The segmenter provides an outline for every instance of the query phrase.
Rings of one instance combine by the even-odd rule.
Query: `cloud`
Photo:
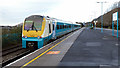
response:
[[[98,1],[102,1],[102,0],[1,0],[0,5],[0,25],[13,25],[23,22],[25,17],[36,14],[41,15],[43,15],[53,17],[67,21],[71,21],[75,22],[78,21],[82,22],[86,21],[90,21],[96,17],[100,16],[101,14],[101,5],[96,3]],[[104,12],[106,8],[109,7],[108,3],[106,4],[104,4]],[[119,0],[104,0],[103,1],[112,2],[117,1]]]
[[[53,9],[55,8],[53,7],[59,5],[60,1],[58,2],[55,0],[2,0],[4,1],[0,2],[0,9],[1,7],[0,12],[0,25],[7,25],[5,24],[11,25],[15,25],[15,24],[23,22],[24,18],[28,16],[33,14],[37,14],[41,15],[42,14],[43,15],[47,13]]]

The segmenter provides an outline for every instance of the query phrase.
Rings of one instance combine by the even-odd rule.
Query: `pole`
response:
[[[114,37],[114,21],[112,21],[112,34]]]
[[[118,11],[117,13],[117,39],[118,37]]]
[[[103,34],[103,2],[101,2],[101,31]]]
[[[98,2],[96,3],[101,3],[101,31],[103,34],[103,3],[108,3],[106,2]]]
[[[117,39],[118,37],[118,31],[119,27],[118,29],[119,25],[118,22],[119,24],[119,1],[117,4],[118,13],[117,11]]]

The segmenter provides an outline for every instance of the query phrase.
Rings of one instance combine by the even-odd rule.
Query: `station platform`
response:
[[[113,30],[111,29],[103,28],[103,33],[106,33],[113,36]],[[117,36],[117,30],[114,30],[114,36],[118,37]],[[120,30],[118,30],[118,36],[120,39]],[[101,30],[101,28],[94,28],[97,30]]]
[[[39,49],[36,51],[28,55],[21,58],[22,59],[17,60],[14,62],[6,66],[11,67],[17,66],[23,68],[24,68],[36,66],[41,67],[39,66],[87,66],[93,68],[96,66],[101,66],[97,68],[102,68],[108,66],[110,68],[117,68],[118,64],[118,49],[119,43],[118,45],[119,40],[115,37],[112,36],[105,33],[102,33],[98,30],[91,29],[87,28],[84,27],[70,34],[66,37],[63,38],[65,39],[61,39],[60,42],[54,43],[54,45],[50,44],[49,44],[44,48]],[[83,67],[85,68],[87,67]]]

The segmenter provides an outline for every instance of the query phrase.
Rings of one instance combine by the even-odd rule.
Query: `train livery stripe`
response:
[[[65,40],[71,36],[70,34],[69,36],[58,43],[47,50],[33,59],[27,63],[25,64],[21,67],[19,68],[23,68],[37,59],[52,49]]]
[[[45,27],[46,21],[44,17],[43,19],[43,20],[42,24],[43,22],[42,27],[43,25],[42,30],[42,34],[43,34]]]

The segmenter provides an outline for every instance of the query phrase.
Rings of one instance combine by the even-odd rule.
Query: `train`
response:
[[[61,36],[72,31],[76,30],[81,28],[81,25],[79,24],[74,24],[71,22],[69,22],[61,20],[47,16],[37,15],[32,15],[30,16],[26,18],[25,18],[22,28],[22,48],[29,48],[31,47],[39,49],[40,48],[47,44],[50,40],[56,39],[56,38]]]

